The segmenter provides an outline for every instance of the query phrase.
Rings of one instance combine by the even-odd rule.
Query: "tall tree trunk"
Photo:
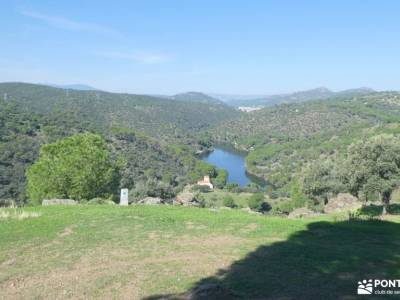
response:
[[[382,214],[385,215],[388,213],[388,207],[390,200],[391,193],[389,192],[383,192],[382,195],[382,199],[381,197],[383,206]]]

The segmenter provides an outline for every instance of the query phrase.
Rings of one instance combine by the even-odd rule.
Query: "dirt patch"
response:
[[[249,233],[254,231],[259,227],[258,224],[254,223],[251,223],[247,225],[240,230],[240,232],[245,233]]]
[[[197,225],[191,222],[186,222],[185,225],[187,229],[203,230],[208,228],[207,227],[207,226],[201,224]]]
[[[64,299],[68,298],[79,299],[85,299],[92,298],[93,296],[105,299],[102,295],[97,293],[99,286],[98,282],[106,279],[124,268],[123,261],[119,261],[112,257],[108,258],[105,249],[98,249],[89,254],[81,257],[77,262],[68,267],[60,268],[44,273],[37,273],[28,277],[13,278],[0,285],[1,290],[6,299],[26,299],[41,298]],[[131,297],[135,298],[134,293]]]
[[[65,228],[63,232],[58,235],[59,238],[63,238],[68,236],[74,233],[74,230],[75,226],[71,225],[73,226],[69,226]]]
[[[37,212],[34,212],[20,211],[16,209],[15,209],[11,211],[6,211],[2,209],[0,209],[0,220],[5,219],[10,219],[23,220],[29,218],[36,218],[41,216],[41,213]]]
[[[220,269],[228,267],[237,257],[232,250],[237,248],[238,243],[243,243],[243,239],[228,235],[224,236],[195,237],[191,236],[175,237],[176,241],[161,246],[160,241],[166,242],[165,237],[157,232],[150,232],[148,240],[144,241],[139,245],[127,245],[115,248],[110,245],[99,246],[81,257],[78,261],[63,267],[58,267],[50,271],[37,271],[32,275],[24,277],[14,277],[0,284],[1,295],[8,299],[26,299],[41,298],[64,299],[68,298],[79,299],[97,298],[104,299],[138,299],[147,296],[157,278],[165,278],[173,283],[166,288],[156,286],[155,288],[161,288],[160,293],[169,293],[184,292],[185,286],[179,291],[180,278],[189,278],[193,283],[203,277],[212,275]],[[73,228],[67,227],[61,235],[65,237],[74,233]]]
[[[153,240],[157,239],[158,235],[156,232],[149,232],[148,237],[148,239]]]

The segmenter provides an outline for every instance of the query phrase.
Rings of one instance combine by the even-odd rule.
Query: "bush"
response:
[[[88,205],[115,205],[115,202],[112,201],[107,199],[101,198],[94,198],[87,202]]]
[[[250,209],[257,211],[263,211],[264,195],[265,194],[259,193],[255,193],[257,194],[253,194],[248,200],[248,205]]]
[[[278,191],[274,190],[272,190],[269,194],[270,198],[273,199],[278,199],[280,195]]]
[[[279,203],[278,201],[273,207],[272,210],[272,214],[281,215],[287,215],[294,210],[294,206],[292,201],[288,198],[284,199],[279,199]]]
[[[225,187],[226,190],[230,192],[237,193],[241,192],[241,190],[240,186],[236,183],[228,183]]]
[[[216,188],[222,189],[226,184],[228,176],[228,172],[226,170],[222,169],[218,169],[217,171],[217,175],[212,181],[214,185],[215,189]]]
[[[200,208],[205,208],[207,205],[206,198],[205,200],[204,196],[199,193],[197,194],[196,194],[194,198],[195,198],[195,199],[198,203]]]
[[[198,185],[194,185],[191,189],[191,191],[198,191],[203,193],[207,193],[212,191],[211,190],[209,186]]]
[[[174,191],[171,185],[168,184],[163,182],[151,180],[149,180],[147,186],[147,195],[151,197],[158,197],[162,199],[172,199],[175,195]]]
[[[232,197],[228,195],[229,196],[225,196],[223,200],[223,206],[232,208],[236,207],[236,205],[233,198]]]
[[[257,193],[261,191],[261,187],[258,185],[254,183],[250,183],[246,185],[243,189],[244,192],[251,193]]]

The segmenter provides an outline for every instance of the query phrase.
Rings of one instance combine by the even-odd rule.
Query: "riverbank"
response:
[[[267,186],[267,182],[263,178],[256,175],[250,172],[247,167],[246,159],[248,152],[240,150],[229,144],[214,144],[212,149],[213,150],[199,157],[202,158],[201,159],[220,168],[227,170],[229,175],[228,180],[228,184],[233,182],[237,183],[242,187],[246,186],[249,183],[254,183],[262,187]]]
[[[236,183],[243,187],[244,187],[250,183],[255,181],[255,177],[249,176],[246,172],[245,161],[246,153],[236,150],[232,147],[225,145],[214,145],[214,150],[208,154],[201,157],[202,160],[219,168],[228,171],[227,183]]]

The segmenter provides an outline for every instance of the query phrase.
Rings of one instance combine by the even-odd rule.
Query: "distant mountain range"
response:
[[[223,101],[220,100],[209,95],[199,92],[187,92],[186,93],[182,93],[169,97],[174,100],[193,102],[206,103],[219,104],[223,104]]]
[[[335,92],[325,87],[320,87],[318,88],[290,93],[270,95],[242,95],[228,94],[206,93],[190,91],[173,95],[157,95],[147,94],[150,96],[157,97],[161,99],[165,99],[206,104],[227,104],[234,107],[263,107],[286,103],[295,103],[304,102],[310,100],[325,99],[337,97],[348,97],[361,96],[376,92],[373,89],[366,87],[351,89]],[[43,84],[45,85],[58,88],[82,91],[101,91],[101,90],[85,84],[70,84],[66,85],[52,84]]]
[[[322,99],[326,99],[336,97],[349,97],[360,96],[376,92],[373,89],[365,87],[353,89],[345,90],[337,92],[332,91],[327,88],[323,87],[291,93],[272,95],[258,96],[254,96],[252,99],[250,96],[222,95],[214,94],[212,95],[232,106],[237,107],[243,106],[250,107],[265,106],[269,106],[277,104],[288,103],[297,103],[306,101],[311,100]]]
[[[60,88],[64,89],[68,89],[86,91],[98,91],[99,89],[93,87],[88,85],[82,84],[71,84],[67,85],[49,84],[43,84],[52,87]]]

